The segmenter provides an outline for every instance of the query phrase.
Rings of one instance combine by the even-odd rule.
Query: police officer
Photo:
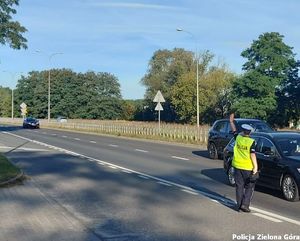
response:
[[[246,124],[242,124],[242,133],[237,133],[236,127],[234,123],[234,114],[230,114],[230,124],[231,128],[234,133],[235,140],[234,153],[232,163],[232,165],[235,169],[234,175],[236,184],[236,199],[237,203],[236,210],[238,211],[242,210],[244,212],[251,212],[249,207],[254,192],[255,182],[253,176],[256,176],[258,169],[256,156],[255,151],[255,140],[249,136],[253,129],[250,125]]]

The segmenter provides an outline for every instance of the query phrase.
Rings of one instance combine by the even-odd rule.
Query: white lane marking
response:
[[[158,181],[157,183],[161,185],[167,186],[171,187],[169,186],[173,186],[167,183]]]
[[[131,174],[132,172],[126,170],[122,170],[122,172],[126,173]]]
[[[96,143],[96,141],[91,141],[93,140],[89,141],[91,143]]]
[[[67,138],[67,136],[62,136],[63,138]]]
[[[81,140],[78,138],[74,138],[74,140],[79,140],[77,141]]]
[[[117,169],[117,167],[113,166],[108,166],[113,169]]]
[[[268,220],[271,221],[278,223],[283,222],[281,220],[273,218],[263,214],[259,213],[251,213],[254,215]]]
[[[185,189],[181,189],[181,191],[194,195],[198,195],[198,193],[190,190]]]
[[[189,160],[190,159],[182,157],[174,156],[170,156],[175,159],[185,160]]]
[[[56,136],[58,134],[53,134],[55,133],[51,134],[52,136]]]
[[[118,145],[110,144],[109,145],[109,146],[114,147],[118,147]]]
[[[145,179],[149,179],[149,177],[142,175],[138,175],[139,177]]]
[[[42,134],[47,134],[47,132],[42,132]]]
[[[295,224],[300,226],[300,221],[295,220],[290,218],[285,217],[281,215],[280,215],[270,212],[263,210],[253,207],[251,207],[252,210],[258,212],[272,217],[277,218],[281,220]]]
[[[135,151],[140,152],[147,153],[148,151],[140,149],[135,149]]]
[[[15,148],[17,147],[4,146],[0,146],[0,149],[9,149],[14,150],[12,149],[18,150],[33,151],[50,151],[48,150],[43,149],[29,148],[21,147]]]
[[[20,138],[21,139],[29,141],[36,144],[46,146],[53,149],[58,149],[59,151],[66,152],[73,154],[86,159],[90,159],[91,161],[95,161],[99,163],[104,163],[108,165],[113,166],[119,169],[123,172],[128,172],[133,173],[144,176],[157,181],[166,183],[170,185],[172,185],[181,189],[182,191],[191,193],[195,195],[200,194],[206,197],[215,202],[218,202],[223,204],[227,206],[231,206],[235,204],[235,201],[228,199],[226,200],[222,198],[218,195],[210,194],[202,191],[196,190],[187,186],[183,185],[170,181],[144,173],[127,168],[117,165],[81,154],[66,150],[66,149],[61,148],[37,141],[24,137],[9,132],[3,131],[2,132],[2,133]],[[270,216],[300,226],[300,221],[295,220],[291,218],[286,217],[257,208],[256,208],[252,206],[251,209],[256,212]]]

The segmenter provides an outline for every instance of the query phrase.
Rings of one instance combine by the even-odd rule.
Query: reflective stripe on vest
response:
[[[254,141],[252,138],[240,135],[239,134],[236,138],[234,149],[234,155],[232,163],[232,166],[239,169],[246,170],[250,170],[250,172],[253,168],[253,166],[250,155],[250,149]]]

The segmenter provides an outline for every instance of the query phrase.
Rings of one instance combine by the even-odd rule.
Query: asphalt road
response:
[[[300,223],[300,202],[291,203],[284,200],[280,193],[260,188],[256,189],[252,205],[253,212],[249,214],[235,212],[232,208],[234,197],[234,188],[227,185],[226,177],[222,169],[223,161],[208,159],[206,150],[202,148],[121,138],[94,135],[46,129],[32,130],[26,130],[16,127],[2,127],[0,137],[1,148],[6,151],[11,151],[6,154],[25,170],[38,184],[42,192],[56,201],[102,237],[109,237],[113,240],[177,240],[238,240],[234,235],[250,234],[255,236],[258,241],[257,234],[281,235],[288,234],[300,235],[299,229]]]

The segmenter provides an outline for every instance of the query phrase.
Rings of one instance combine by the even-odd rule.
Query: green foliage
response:
[[[155,52],[149,64],[149,68],[147,73],[140,82],[147,87],[145,96],[146,102],[149,107],[148,113],[157,114],[153,110],[155,106],[152,102],[157,90],[161,91],[166,101],[163,105],[164,111],[160,113],[162,121],[177,121],[185,123],[196,123],[196,95],[196,75],[197,59],[195,59],[192,52],[181,49],[174,49],[173,51],[165,50],[159,50]],[[204,122],[209,120],[205,116],[209,109],[214,116],[220,114],[220,105],[227,105],[228,101],[223,100],[228,97],[223,93],[227,93],[231,85],[227,83],[232,79],[227,76],[231,76],[224,66],[210,66],[214,56],[210,52],[206,51],[198,57],[199,83],[199,95],[200,117]],[[222,114],[228,107],[222,106]],[[156,119],[155,114],[151,119]]]
[[[25,27],[21,26],[19,22],[15,21],[12,21],[12,15],[17,13],[16,12],[16,11],[13,7],[13,5],[17,5],[19,4],[19,0],[1,0],[0,3],[0,42],[3,46],[7,43],[9,44],[11,48],[16,49],[27,48],[26,42],[28,41],[21,35],[27,31]]]
[[[5,88],[1,86],[0,87],[0,116],[3,117],[7,117],[11,116],[11,90],[9,88]]]
[[[149,109],[147,113],[152,113],[155,115],[156,113],[149,110],[156,108],[152,102],[155,95],[158,90],[161,91],[166,101],[163,105],[164,110],[161,114],[161,119],[165,121],[177,121],[177,116],[174,107],[171,102],[171,89],[173,85],[177,82],[181,75],[185,73],[190,71],[193,67],[193,56],[192,52],[186,51],[183,49],[176,49],[176,47],[173,51],[165,50],[160,50],[156,51],[151,59],[149,64],[149,68],[146,75],[142,78],[141,83],[146,86],[146,90],[145,97],[147,105]],[[155,119],[157,117],[153,116],[151,119]]]
[[[247,117],[251,118],[255,117],[271,121],[274,124],[280,122],[286,122],[288,121],[279,120],[279,116],[275,116],[277,110],[281,109],[282,112],[284,108],[278,100],[285,101],[286,94],[283,85],[290,86],[291,76],[291,72],[299,72],[295,70],[296,62],[292,49],[283,42],[283,36],[278,33],[271,32],[260,35],[259,38],[252,43],[251,47],[242,52],[242,56],[249,60],[243,65],[243,69],[246,71],[245,74],[236,80],[233,85],[233,91],[232,96],[233,100],[233,110],[242,117]],[[285,114],[286,118],[289,114]]]
[[[107,119],[120,119],[122,112],[120,86],[116,77],[108,73],[98,73],[90,72],[77,74],[70,70],[66,69],[50,69],[51,85],[51,118],[55,118],[59,116],[64,116],[70,118]],[[24,102],[27,104],[29,111],[28,115],[34,116],[38,118],[47,118],[48,102],[48,83],[49,71],[38,72],[34,71],[29,73],[28,77],[24,77],[18,82],[15,99],[17,104]]]

